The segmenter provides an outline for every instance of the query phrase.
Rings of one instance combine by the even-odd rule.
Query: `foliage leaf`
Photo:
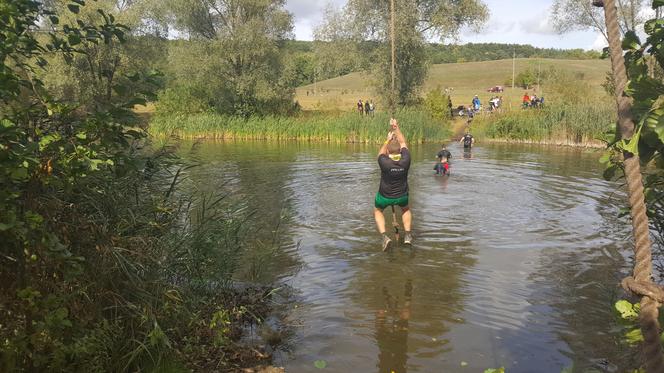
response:
[[[80,8],[79,5],[72,4],[68,4],[67,7],[72,13],[77,14],[80,12]]]
[[[619,312],[621,317],[624,319],[632,320],[638,317],[640,306],[639,304],[633,304],[626,300],[620,300],[615,303],[614,308]]]

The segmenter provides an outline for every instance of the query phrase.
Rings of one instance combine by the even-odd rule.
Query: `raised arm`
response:
[[[399,127],[398,123],[396,119],[392,118],[390,122],[391,124],[392,129],[395,135],[397,140],[399,143],[401,148],[407,148],[407,144],[404,136]]]
[[[383,145],[381,147],[379,151],[378,156],[383,155],[383,154],[386,155],[388,154],[387,150],[387,146],[394,136],[394,135],[393,131],[389,131],[391,132],[388,132],[387,138]]]

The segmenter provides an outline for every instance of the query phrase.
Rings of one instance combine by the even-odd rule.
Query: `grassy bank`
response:
[[[355,113],[303,115],[296,117],[254,117],[246,119],[237,117],[231,117],[208,113],[191,115],[156,116],[150,123],[150,133],[157,137],[175,137],[185,139],[197,139],[276,140],[289,140],[346,143],[377,143],[384,141],[389,120],[389,113],[376,113],[374,117],[361,117]],[[396,114],[405,135],[412,142],[442,141],[450,137],[449,124],[433,119],[424,111],[412,109],[403,109]]]
[[[606,133],[615,127],[616,115],[615,110],[611,105],[600,103],[595,104],[561,104],[542,109],[514,110],[499,114],[481,116],[476,118],[472,125],[473,134],[481,138],[504,141],[555,144],[564,145],[599,146],[604,144],[602,140],[606,138]]]
[[[505,85],[512,75],[513,60],[504,60],[442,64],[435,64],[430,67],[429,74],[421,92],[427,92],[438,87],[452,89],[451,94],[454,105],[469,105],[474,95],[478,95],[484,105],[488,105],[488,101],[494,94],[487,92],[487,89],[496,85]],[[334,110],[353,111],[356,101],[370,99],[377,100],[380,96],[371,83],[370,75],[360,72],[350,74],[297,88],[296,99],[304,110]],[[602,84],[610,67],[607,60],[582,60],[532,59],[515,59],[516,74],[528,69],[545,72],[553,68],[570,75],[577,81],[586,82],[591,88],[592,94],[603,94]],[[505,92],[502,93],[505,107],[519,108],[524,92],[550,95],[550,92],[540,92],[529,89],[505,87]],[[384,108],[384,103],[378,102],[378,108]]]

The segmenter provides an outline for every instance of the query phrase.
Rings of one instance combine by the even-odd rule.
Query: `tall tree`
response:
[[[602,8],[594,7],[590,1],[584,0],[555,0],[552,6],[551,19],[554,27],[558,32],[563,33],[576,30],[594,30],[600,32],[608,42],[608,38],[604,18],[604,12]],[[621,29],[623,34],[629,31],[636,31],[638,26],[643,24],[646,18],[644,14],[646,1],[642,0],[617,0],[616,4],[619,14]]]
[[[197,69],[199,65],[214,64],[214,73],[202,81],[195,83],[202,85],[218,85],[223,93],[224,101],[216,103],[221,111],[242,115],[271,112],[278,108],[291,103],[294,92],[293,87],[283,75],[282,53],[279,48],[282,42],[292,35],[292,15],[284,9],[285,0],[169,0],[167,4],[169,20],[174,23],[175,27],[192,40],[201,40],[209,52],[206,59],[201,58],[195,65],[185,66],[189,69]],[[173,50],[175,54],[190,54],[186,47]]]
[[[122,39],[106,37],[102,42],[92,38],[84,31],[72,34],[68,40],[80,53],[67,56],[70,60],[66,60],[62,54],[52,53],[46,56],[49,63],[49,69],[40,72],[47,88],[53,92],[85,106],[103,105],[120,100],[128,94],[144,90],[142,84],[136,84],[135,74],[147,75],[166,57],[162,51],[167,40],[146,33],[142,26],[147,24],[143,12],[145,0],[128,1],[106,0],[98,0],[90,2],[85,7],[67,0],[52,0],[45,3],[45,8],[57,16],[55,24],[47,16],[43,25],[46,30],[58,33],[68,30],[82,21],[92,24],[102,25],[118,21],[123,27]],[[116,88],[122,86],[121,91]]]
[[[424,48],[426,40],[433,38],[442,40],[456,36],[461,28],[465,26],[477,28],[485,22],[488,16],[488,9],[481,0],[395,0],[396,14],[396,47],[397,103],[404,105],[418,98],[417,91],[426,77],[427,66]],[[327,18],[321,30],[339,30],[339,26],[330,26],[338,23],[345,32],[342,37],[358,40],[379,42],[380,46],[376,56],[371,56],[374,61],[379,61],[375,66],[376,81],[380,92],[389,98],[390,86],[390,50],[389,46],[390,34],[389,22],[390,18],[390,0],[349,0],[343,11],[343,17]],[[338,35],[328,32],[328,40],[334,38],[339,39]]]

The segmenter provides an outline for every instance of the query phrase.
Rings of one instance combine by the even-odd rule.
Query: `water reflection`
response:
[[[242,233],[245,240],[244,244],[252,249],[243,256],[236,276],[239,280],[266,283],[273,282],[291,268],[296,268],[298,264],[297,256],[293,255],[298,246],[297,240],[292,233],[292,202],[286,187],[288,179],[283,177],[274,177],[275,173],[282,173],[288,175],[297,155],[292,147],[281,144],[267,144],[258,142],[244,143],[225,143],[221,144],[209,142],[197,144],[187,157],[195,159],[202,166],[191,169],[189,173],[197,191],[204,194],[226,196],[222,201],[231,209],[243,208],[234,217],[250,216]]]
[[[375,324],[376,332],[375,336],[377,345],[379,349],[378,362],[378,373],[407,373],[408,347],[408,332],[411,309],[412,291],[412,282],[409,278],[405,283],[402,297],[391,295],[386,285],[382,289],[384,300],[384,307],[376,312],[376,317]]]
[[[286,211],[290,217],[284,221],[285,238],[292,243],[301,242],[300,250],[288,249],[276,254],[272,270],[297,290],[301,304],[291,312],[298,326],[292,355],[278,357],[277,363],[293,373],[317,371],[312,362],[325,359],[331,372],[407,372],[460,371],[462,361],[470,372],[505,366],[510,373],[555,373],[575,363],[575,372],[587,368],[624,371],[633,367],[633,350],[623,345],[610,307],[616,295],[616,281],[626,272],[623,239],[629,233],[615,224],[616,200],[606,200],[617,188],[601,179],[596,155],[575,149],[504,145],[474,147],[472,152],[466,152],[458,145],[449,150],[459,155],[452,168],[452,177],[432,177],[431,156],[439,146],[414,146],[410,180],[415,240],[412,250],[403,246],[382,254],[371,216],[371,204],[379,181],[374,148],[361,146],[251,143],[205,145],[206,165],[196,178],[203,188],[226,190],[242,197],[250,208],[260,212],[254,221],[269,227]],[[301,266],[289,265],[296,260]]]

